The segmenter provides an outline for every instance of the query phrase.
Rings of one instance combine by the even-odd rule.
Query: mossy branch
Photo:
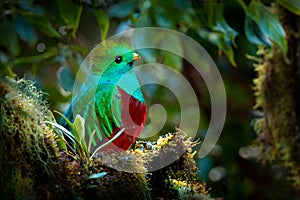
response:
[[[21,79],[17,80],[10,78],[0,80],[0,108],[1,116],[0,121],[1,125],[0,144],[0,187],[1,199],[25,199],[29,198],[40,199],[73,199],[79,197],[83,199],[95,198],[100,199],[156,199],[160,198],[167,199],[211,199],[204,185],[199,182],[196,176],[197,172],[197,167],[193,158],[192,146],[196,144],[189,140],[185,132],[178,130],[173,134],[162,136],[158,141],[151,143],[151,149],[147,148],[144,142],[137,142],[134,149],[128,151],[111,153],[99,151],[87,160],[77,150],[69,152],[70,147],[57,128],[55,120],[42,97],[42,93],[35,88],[32,82]],[[149,167],[160,162],[165,156],[172,156],[178,160],[168,166],[148,174]],[[117,162],[123,163],[117,169],[112,167]],[[182,154],[176,154],[178,148],[184,150]],[[129,168],[137,173],[124,172]],[[175,153],[167,154],[168,150]]]

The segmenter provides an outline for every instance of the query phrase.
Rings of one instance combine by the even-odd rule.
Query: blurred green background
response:
[[[286,180],[286,172],[277,163],[263,165],[257,161],[259,150],[251,146],[256,136],[251,125],[254,118],[260,117],[260,113],[253,110],[254,96],[252,79],[256,76],[253,66],[254,61],[251,57],[256,56],[257,46],[263,46],[270,49],[275,44],[279,46],[284,54],[287,50],[285,35],[280,31],[282,27],[277,17],[270,12],[269,8],[275,3],[284,2],[268,0],[262,1],[222,0],[192,0],[188,1],[180,0],[132,0],[128,1],[108,0],[66,0],[62,1],[22,0],[0,0],[0,70],[1,76],[13,76],[24,77],[35,81],[36,86],[45,92],[45,98],[49,103],[51,109],[63,112],[68,105],[72,96],[72,89],[76,73],[85,57],[94,46],[108,37],[131,27],[162,27],[176,30],[183,33],[199,42],[211,56],[217,65],[225,84],[227,97],[227,115],[224,128],[218,143],[210,154],[204,158],[197,161],[199,168],[199,178],[202,182],[206,182],[212,196],[227,199],[300,199],[300,193],[293,190],[291,183]],[[210,100],[205,84],[190,65],[173,55],[162,52],[157,56],[157,61],[168,65],[179,71],[189,80],[195,91],[200,102],[201,116],[200,129],[197,137],[203,138],[210,118]],[[156,88],[150,96],[151,86],[145,92],[149,104],[156,103],[167,105],[168,119],[173,122],[166,125],[163,132],[173,131],[179,110],[176,98],[170,97],[169,91],[163,88]],[[294,12],[296,8],[290,5],[289,10]],[[274,29],[265,29],[270,23]],[[157,98],[151,100],[152,95]]]

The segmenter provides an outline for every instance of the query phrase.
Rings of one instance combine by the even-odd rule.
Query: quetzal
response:
[[[147,109],[141,88],[133,68],[133,62],[139,58],[139,55],[134,52],[128,44],[109,41],[101,45],[96,46],[90,55],[89,66],[90,64],[90,73],[87,75],[85,83],[81,85],[78,94],[73,98],[69,107],[64,114],[72,123],[74,119],[74,113],[79,114],[85,119],[85,124],[86,134],[91,135],[94,130],[96,131],[94,145],[98,146],[110,140],[117,133],[122,129],[125,128],[124,132],[115,140],[104,149],[122,150],[126,150],[130,148],[142,131],[146,121]],[[67,127],[66,122],[61,119],[61,124]]]

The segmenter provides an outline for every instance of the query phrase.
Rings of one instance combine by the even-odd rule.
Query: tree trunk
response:
[[[281,7],[275,6],[271,9],[279,18],[285,29],[289,48],[287,61],[278,47],[274,47],[270,50],[263,49],[259,51],[258,56],[262,57],[261,61],[255,65],[258,77],[254,80],[255,88],[256,102],[255,109],[262,111],[263,117],[255,121],[255,129],[259,135],[256,142],[262,149],[260,159],[262,163],[279,161],[288,171],[290,175],[289,177],[295,185],[296,189],[300,189],[300,134],[299,130],[300,114],[300,29],[300,18]]]

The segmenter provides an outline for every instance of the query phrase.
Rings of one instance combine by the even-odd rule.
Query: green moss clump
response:
[[[175,133],[162,136],[154,143],[154,147],[156,147],[157,151],[151,160],[149,158],[148,166],[156,165],[160,163],[164,163],[166,159],[172,160],[176,160],[169,165],[161,169],[154,171],[149,181],[152,186],[152,197],[158,197],[164,199],[212,199],[208,193],[208,191],[203,184],[200,184],[197,175],[198,169],[194,157],[195,153],[192,149],[197,143],[191,141],[188,137],[186,133],[178,129]]]
[[[39,184],[48,180],[53,176],[53,170],[51,166],[58,154],[58,149],[50,142],[51,138],[51,130],[43,123],[46,119],[48,109],[45,103],[42,99],[42,93],[35,88],[32,83],[22,79],[16,80],[8,78],[1,81],[0,84],[1,97],[0,102],[1,123],[0,144],[0,158],[1,162],[0,167],[0,184],[1,182],[0,192],[3,199],[21,199],[34,197],[38,193],[45,193],[40,191],[48,189],[38,187]]]

